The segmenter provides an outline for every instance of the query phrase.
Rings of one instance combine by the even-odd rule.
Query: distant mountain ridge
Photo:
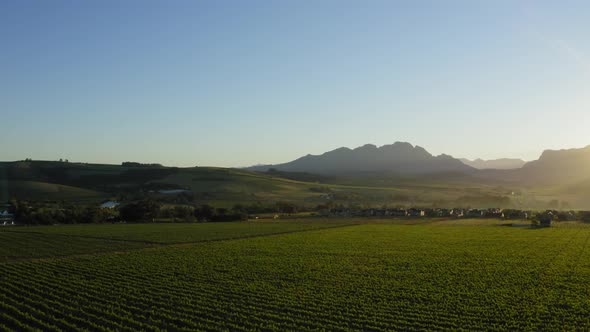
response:
[[[500,170],[496,169],[480,170],[477,175],[485,178],[497,180],[505,180],[532,186],[545,185],[572,185],[581,182],[590,182],[590,145],[582,148],[555,150],[545,150],[538,160],[528,162],[520,168],[515,169]]]
[[[583,148],[575,149],[549,150],[544,151],[538,160],[532,161],[525,164],[517,173],[521,179],[532,179],[540,182],[549,183],[565,183],[590,179],[590,145]]]
[[[353,149],[344,147],[333,150],[320,155],[307,155],[290,162],[274,165],[266,165],[249,167],[248,170],[259,171],[267,171],[271,169],[292,172],[306,172],[320,174],[350,174],[368,172],[390,172],[404,174],[437,173],[446,172],[471,172],[475,169],[450,156],[443,154],[438,156],[434,156],[421,147],[405,142],[395,142],[394,144],[386,145],[379,147],[369,144]]]
[[[526,164],[526,163],[523,159],[504,158],[492,160],[484,160],[479,158],[474,160],[464,159],[466,158],[461,158],[460,161],[467,165],[477,169],[516,169],[520,168]]]

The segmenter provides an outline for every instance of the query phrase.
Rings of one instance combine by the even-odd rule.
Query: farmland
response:
[[[173,167],[132,167],[120,165],[110,165],[30,161],[26,162],[0,162],[0,202],[12,199],[31,201],[65,201],[78,204],[95,205],[109,198],[116,198],[121,201],[131,201],[148,197],[159,200],[174,200],[174,195],[157,194],[160,189],[184,189],[189,193],[185,203],[198,204],[206,203],[219,207],[230,208],[236,204],[246,205],[275,203],[281,201],[291,202],[308,208],[330,202],[334,204],[353,204],[376,207],[386,205],[456,207],[495,207],[546,208],[545,203],[555,199],[568,201],[572,208],[586,208],[588,203],[583,194],[585,182],[572,187],[560,187],[542,186],[538,188],[505,181],[493,181],[467,175],[443,174],[419,177],[378,174],[370,176],[321,176],[305,173],[259,173],[237,169],[206,167],[177,168]]]
[[[370,330],[539,330],[590,329],[590,257],[587,253],[590,228],[574,223],[543,229],[507,227],[492,223],[438,221],[430,222],[400,220],[310,219],[302,221],[258,222],[190,225],[112,225],[25,227],[0,231],[3,244],[0,270],[0,329],[85,330]]]

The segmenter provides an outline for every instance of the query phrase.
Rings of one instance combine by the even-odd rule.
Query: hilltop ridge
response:
[[[368,144],[352,149],[343,147],[317,155],[306,155],[290,162],[274,165],[266,165],[249,167],[248,170],[259,171],[267,171],[271,169],[293,172],[307,172],[321,174],[350,174],[368,172],[387,172],[405,174],[436,173],[445,172],[469,172],[475,169],[450,156],[443,154],[435,157],[422,147],[405,142],[395,142],[395,143],[378,147],[372,144]]]

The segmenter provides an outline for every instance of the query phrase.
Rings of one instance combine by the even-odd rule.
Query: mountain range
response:
[[[442,154],[438,156],[434,156],[421,147],[405,142],[396,142],[396,143],[379,147],[369,144],[353,149],[343,147],[318,155],[307,155],[290,162],[274,165],[261,165],[248,168],[253,171],[267,171],[271,169],[289,172],[304,172],[328,175],[338,175],[345,174],[350,175],[364,173],[387,172],[403,174],[414,174],[448,172],[471,172],[475,169],[448,155]]]
[[[370,144],[352,149],[343,147],[318,155],[307,155],[287,163],[272,165],[261,165],[249,167],[248,170],[263,172],[273,169],[284,172],[302,172],[327,175],[357,175],[365,173],[386,173],[415,175],[420,174],[447,173],[462,173],[471,177],[516,182],[528,184],[566,184],[582,181],[590,180],[590,145],[584,148],[561,150],[545,150],[538,160],[527,162],[517,159],[504,159],[485,161],[480,159],[473,161],[457,159],[445,154],[434,156],[421,147],[404,142],[398,142],[380,147]]]
[[[353,149],[341,148],[316,156],[308,155],[288,163],[253,167],[248,170],[200,167],[182,168],[126,162],[120,165],[107,165],[50,161],[32,161],[0,162],[0,201],[9,199],[95,202],[114,197],[123,197],[131,200],[146,195],[158,196],[166,201],[191,200],[198,202],[214,202],[228,205],[275,202],[281,200],[313,205],[322,204],[329,198],[343,204],[356,203],[377,206],[394,202],[411,205],[462,206],[495,207],[500,206],[515,206],[533,208],[546,208],[551,201],[567,202],[572,208],[590,209],[590,146],[578,149],[544,151],[538,160],[532,161],[517,169],[479,169],[463,164],[460,160],[447,155],[434,156],[421,147],[399,142],[381,147],[366,145]],[[191,192],[181,197],[166,195],[171,191]]]
[[[554,184],[565,185],[590,180],[590,145],[583,148],[576,149],[546,150],[542,153],[539,159],[527,163],[520,168],[497,173],[495,177],[500,176],[506,179],[528,184]]]

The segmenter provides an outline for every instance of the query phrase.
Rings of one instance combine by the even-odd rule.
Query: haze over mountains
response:
[[[577,182],[590,180],[590,145],[583,148],[575,149],[551,150],[545,150],[538,160],[532,161],[527,163],[521,168],[497,173],[494,177],[501,176],[510,180],[531,184],[554,184],[565,185],[572,184]]]
[[[290,200],[312,204],[324,203],[329,196],[341,203],[360,202],[377,205],[394,202],[412,205],[458,206],[462,204],[481,207],[513,206],[537,208],[546,208],[551,201],[560,200],[575,208],[590,208],[590,147],[565,150],[546,150],[538,159],[516,169],[475,169],[448,155],[434,156],[421,147],[399,142],[381,147],[366,145],[353,149],[341,148],[316,156],[308,155],[288,163],[253,167],[248,170],[264,172],[274,168],[277,172],[259,173],[236,169],[197,167],[188,168],[168,167],[155,164],[125,163],[118,165],[108,165],[46,161],[0,162],[0,199],[67,200],[89,201],[127,195],[164,195],[166,191],[176,190],[188,191],[191,198],[198,201],[237,202],[245,203]]]
[[[515,169],[520,168],[526,164],[526,163],[523,159],[504,158],[492,160],[484,160],[479,158],[474,160],[464,159],[466,158],[461,158],[460,161],[467,165],[477,169]]]
[[[421,147],[404,142],[398,142],[380,147],[369,144],[353,149],[343,147],[320,155],[308,155],[290,162],[274,165],[261,165],[248,168],[250,170],[263,172],[272,169],[287,172],[303,172],[328,175],[350,175],[368,173],[422,174],[431,173],[463,173],[475,177],[524,183],[561,184],[568,184],[578,181],[585,181],[590,179],[590,146],[578,149],[556,150],[545,150],[538,160],[527,162],[517,159],[502,159],[485,161],[480,159],[474,161],[460,160],[444,154],[434,156]]]

